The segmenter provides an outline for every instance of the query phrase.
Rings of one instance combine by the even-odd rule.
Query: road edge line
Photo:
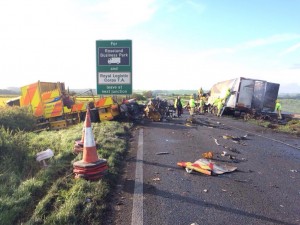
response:
[[[133,199],[133,203],[132,214],[131,225],[142,225],[143,223],[143,129],[140,129],[139,132],[138,145],[136,163],[135,179],[135,183]]]

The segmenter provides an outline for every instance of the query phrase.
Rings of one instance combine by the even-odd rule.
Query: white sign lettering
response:
[[[109,72],[98,72],[98,83],[101,84],[130,84],[131,82],[130,80],[131,76],[130,72],[115,72],[117,73]]]

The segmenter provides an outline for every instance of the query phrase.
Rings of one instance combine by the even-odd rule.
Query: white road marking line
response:
[[[136,164],[135,179],[135,183],[133,201],[132,217],[131,221],[131,225],[143,225],[143,129],[140,129],[139,132],[138,146]]]

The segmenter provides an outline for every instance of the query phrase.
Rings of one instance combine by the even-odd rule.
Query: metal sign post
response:
[[[97,60],[96,64],[97,72],[97,95],[132,95],[132,40],[96,40],[96,56]]]

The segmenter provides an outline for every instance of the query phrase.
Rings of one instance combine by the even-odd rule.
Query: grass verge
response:
[[[120,123],[113,121],[93,124],[93,131],[97,145],[97,152],[100,157],[107,159],[109,168],[108,174],[103,179],[93,182],[74,178],[72,163],[82,159],[82,154],[78,154],[73,153],[73,147],[74,141],[81,138],[82,130],[82,123],[70,128],[58,131],[44,131],[38,134],[30,132],[18,131],[12,132],[3,127],[0,130],[0,224],[103,224],[103,219],[108,209],[108,203],[109,197],[118,180],[127,147],[127,142],[129,135],[129,131],[132,125],[128,123]],[[47,149],[48,147],[54,151],[54,157],[47,162],[50,165],[46,168],[42,167],[36,160],[36,153]]]

